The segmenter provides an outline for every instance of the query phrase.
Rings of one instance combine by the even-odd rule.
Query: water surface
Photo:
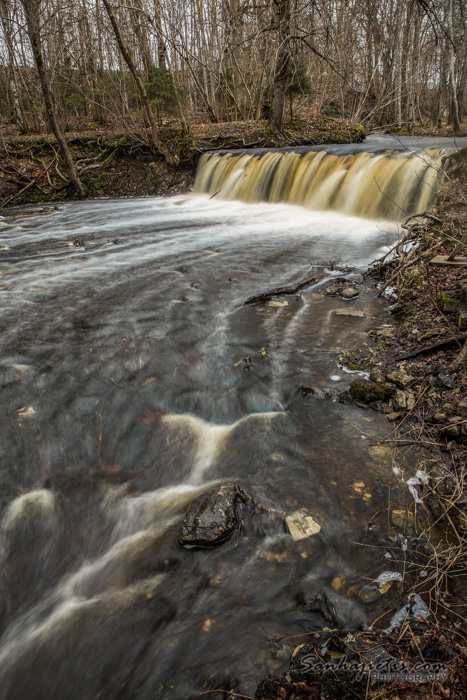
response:
[[[2,525],[0,599],[0,698],[191,698],[208,689],[221,687],[252,695],[261,676],[286,668],[291,647],[279,637],[306,633],[329,625],[329,621],[297,604],[309,589],[331,590],[343,598],[340,626],[351,628],[372,622],[381,609],[364,607],[356,595],[358,588],[389,567],[382,548],[373,548],[368,526],[371,520],[387,535],[391,508],[406,506],[411,496],[394,481],[391,449],[375,449],[372,442],[388,433],[388,421],[376,412],[342,404],[335,400],[352,378],[336,365],[340,351],[372,345],[367,330],[390,323],[386,303],[367,287],[354,302],[323,295],[325,281],[339,275],[336,266],[353,266],[353,279],[398,236],[396,225],[282,205],[246,204],[188,197],[72,203],[42,214],[8,219],[0,229],[1,308],[0,313],[0,456]],[[183,550],[176,544],[186,507],[208,487],[231,480],[239,483],[265,510],[245,513],[244,530],[213,550]],[[323,275],[320,282],[280,307],[242,305],[248,296],[307,276],[313,268]],[[284,516],[305,506],[323,527],[320,534],[297,543],[284,531]],[[341,316],[339,310],[361,310],[364,316]]]

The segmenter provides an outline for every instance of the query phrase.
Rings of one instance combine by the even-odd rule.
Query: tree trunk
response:
[[[404,29],[403,16],[402,12],[398,11],[396,17],[397,28],[395,53],[394,68],[395,92],[395,120],[398,127],[402,127],[402,50]]]
[[[9,76],[8,80],[12,103],[13,111],[18,129],[22,133],[28,133],[29,130],[22,111],[19,96],[18,82],[16,74],[15,61],[11,29],[11,20],[9,14],[8,0],[0,0],[0,11],[5,42],[7,47]]]
[[[460,132],[459,113],[459,109],[457,95],[456,73],[455,69],[456,61],[453,25],[453,14],[454,10],[453,5],[453,0],[449,0],[447,11],[448,29],[449,36],[448,39],[449,44],[448,48],[449,54],[449,78],[451,90],[451,115],[454,132]]]
[[[283,123],[283,116],[285,97],[288,85],[290,60],[289,40],[290,30],[290,0],[273,0],[276,6],[275,17],[279,45],[275,67],[273,99],[271,108],[270,127],[274,134],[281,134]]]
[[[22,0],[26,19],[27,29],[39,77],[48,120],[51,128],[57,140],[65,165],[68,176],[74,188],[80,197],[85,197],[86,191],[77,173],[70,150],[57,120],[53,105],[52,96],[45,67],[43,61],[40,31],[40,0]]]
[[[157,45],[158,67],[161,69],[166,69],[167,67],[166,62],[167,48],[164,37],[162,27],[162,18],[161,13],[160,0],[154,0],[154,24],[156,32],[157,41]]]
[[[118,25],[108,0],[102,0],[113,28],[118,45],[122,56],[127,65],[134,79],[144,106],[151,129],[152,141],[154,146],[161,155],[163,155],[167,163],[174,167],[178,167],[179,161],[159,139],[157,124],[153,114],[150,102],[142,80],[137,70],[130,54],[124,42]]]

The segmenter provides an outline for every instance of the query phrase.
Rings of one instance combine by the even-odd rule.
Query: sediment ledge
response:
[[[87,189],[88,198],[112,197],[164,196],[189,191],[193,184],[200,155],[210,150],[256,148],[287,147],[336,143],[343,144],[359,143],[365,138],[365,132],[361,124],[329,117],[323,117],[315,122],[297,120],[285,126],[282,137],[277,138],[270,132],[266,121],[232,122],[217,124],[196,124],[190,132],[174,128],[161,130],[161,138],[180,159],[180,167],[174,170],[149,146],[144,133],[132,138],[124,134],[102,130],[67,134],[67,139]],[[67,187],[62,176],[54,138],[50,135],[30,135],[3,140],[0,146],[0,208],[23,204],[67,200],[76,198],[72,188]]]

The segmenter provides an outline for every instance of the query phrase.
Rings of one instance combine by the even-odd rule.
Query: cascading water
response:
[[[443,154],[438,148],[418,153],[392,152],[373,153],[365,151],[347,154],[334,154],[332,146],[329,152],[303,149],[300,153],[290,151],[243,153],[206,154],[201,159],[194,188],[195,192],[215,195],[222,199],[250,202],[290,203],[303,206],[313,210],[331,210],[358,217],[399,221],[411,214],[422,212],[426,210],[432,198]]]
[[[411,504],[412,496],[392,472],[392,448],[371,445],[389,430],[385,417],[336,402],[349,377],[335,366],[340,351],[372,344],[368,330],[389,323],[385,303],[364,285],[354,302],[324,295],[324,288],[336,275],[356,284],[361,270],[397,238],[397,226],[282,203],[305,203],[388,217],[387,200],[361,200],[373,177],[399,205],[408,206],[420,160],[393,156],[316,155],[208,156],[200,166],[196,190],[252,200],[268,199],[276,204],[229,202],[203,196],[64,204],[51,211],[32,210],[0,220],[0,416],[0,700],[76,700],[144,697],[185,700],[217,687],[252,696],[259,678],[287,667],[290,649],[273,640],[294,634],[297,642],[316,629],[338,625],[351,629],[379,618],[385,602],[365,606],[356,593],[365,583],[399,564],[388,557],[387,538],[399,535],[392,513]],[[261,504],[231,539],[210,550],[183,550],[177,543],[185,510],[204,490],[235,480]],[[319,282],[278,306],[243,306],[244,299],[277,284],[299,280],[312,263],[321,274]],[[321,529],[318,535],[296,542],[285,530],[283,516],[302,508],[310,508]],[[312,608],[315,592],[330,603],[327,610]],[[422,208],[428,192],[423,187],[416,205]]]

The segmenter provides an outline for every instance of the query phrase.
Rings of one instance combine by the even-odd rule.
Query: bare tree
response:
[[[178,160],[160,140],[157,126],[149,99],[142,80],[136,68],[128,49],[123,40],[119,27],[112,9],[108,0],[102,0],[112,25],[121,54],[129,69],[133,77],[142,100],[151,129],[152,141],[155,148],[162,154],[169,165],[176,167],[180,164]]]
[[[87,194],[77,172],[70,149],[66,141],[55,114],[52,95],[48,80],[42,52],[40,26],[40,0],[22,0],[22,4],[24,9],[29,37],[33,54],[39,77],[46,111],[50,126],[56,138],[64,161],[67,174],[74,188],[81,198]]]

